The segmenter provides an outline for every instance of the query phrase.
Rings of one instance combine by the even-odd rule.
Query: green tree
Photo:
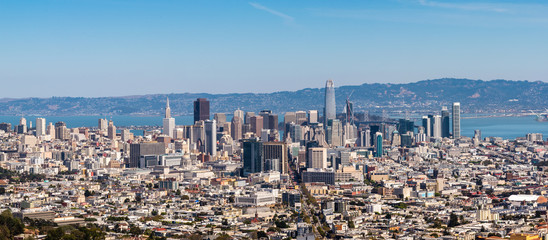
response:
[[[456,214],[452,213],[451,213],[449,222],[448,223],[448,227],[454,227],[459,225],[458,216]]]

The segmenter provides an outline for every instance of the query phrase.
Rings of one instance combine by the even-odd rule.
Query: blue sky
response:
[[[0,77],[3,87],[0,97],[26,97],[79,96],[90,97],[161,93],[203,92],[216,93],[243,92],[267,92],[302,89],[308,87],[322,87],[327,79],[334,79],[336,86],[378,82],[399,83],[446,77],[459,77],[477,79],[548,80],[548,4],[543,1],[450,1],[446,0],[328,1],[207,1],[72,0],[0,1]]]

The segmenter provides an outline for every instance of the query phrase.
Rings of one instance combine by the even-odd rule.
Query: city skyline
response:
[[[61,96],[97,97],[175,92],[207,92],[212,93],[269,92],[300,89],[310,85],[320,85],[326,79],[336,79],[339,86],[366,83],[398,83],[445,77],[458,77],[476,79],[507,79],[545,81],[548,50],[545,12],[548,7],[543,1],[522,1],[515,3],[504,1],[408,1],[352,1],[335,4],[327,2],[225,2],[219,1],[212,4],[164,1],[146,2],[103,1],[83,2],[61,2],[45,1],[0,3],[0,28],[4,33],[0,43],[3,56],[0,60],[0,77],[11,90],[2,97],[38,97]],[[26,88],[16,88],[18,83],[25,83]],[[159,80],[164,84],[150,84]]]

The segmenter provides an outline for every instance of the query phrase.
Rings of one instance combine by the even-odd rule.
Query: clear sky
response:
[[[548,80],[548,1],[451,1],[447,0],[293,1],[219,1],[103,0],[0,0],[0,97],[99,96],[115,96],[157,93],[205,92],[212,93],[247,92],[266,92],[322,87],[327,79],[334,79],[336,86],[378,82],[399,83],[446,77],[459,77],[475,79]]]

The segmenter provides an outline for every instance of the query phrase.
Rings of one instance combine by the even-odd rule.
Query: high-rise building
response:
[[[266,161],[264,162],[277,163],[278,167],[277,165],[275,169],[270,168],[270,170],[276,170],[283,174],[287,174],[288,169],[287,150],[287,146],[282,142],[263,142],[263,157]]]
[[[482,140],[481,131],[482,130],[477,129],[475,130],[474,131],[474,139],[478,140]]]
[[[205,129],[205,135],[206,139],[205,144],[205,152],[210,155],[212,156],[216,156],[217,150],[217,133],[216,129],[217,129],[215,120],[206,120],[204,121]]]
[[[427,137],[430,137],[432,135],[432,131],[431,126],[432,126],[431,122],[431,118],[430,118],[427,116],[423,116],[422,119],[422,125],[424,128],[424,132]]]
[[[11,123],[7,123],[3,122],[4,123],[0,123],[0,130],[3,130],[5,132],[11,132],[12,128],[12,127]]]
[[[247,112],[245,113],[244,124],[250,124],[251,122],[251,117],[255,116],[255,113],[253,112]]]
[[[15,132],[20,133],[26,133],[27,131],[27,122],[25,118],[23,117],[21,117],[19,124],[17,127],[17,131]]]
[[[242,132],[243,122],[241,117],[234,115],[231,122],[231,126],[232,132],[231,130],[231,135],[234,141],[236,142],[242,138]]]
[[[331,119],[328,121],[328,125],[326,129],[327,141],[330,145],[335,146],[342,146],[343,144],[343,139],[342,134],[343,136],[343,130],[342,123],[337,119]]]
[[[45,118],[37,118],[36,121],[36,136],[41,136],[46,135],[46,122]]]
[[[297,123],[296,119],[296,115],[295,112],[286,112],[284,115],[284,123],[287,124],[293,122],[293,123]]]
[[[68,139],[67,132],[66,124],[65,123],[60,121],[55,124],[55,138],[63,140]]]
[[[171,115],[171,111],[169,103],[169,98],[167,98],[166,101],[165,116],[163,120],[163,132],[164,134],[169,136],[169,137],[173,138],[174,134],[175,126],[175,118],[172,118]]]
[[[460,121],[460,104],[459,102],[455,102],[453,103],[452,112],[452,120],[453,134],[453,138],[456,139],[460,138],[461,134]]]
[[[98,128],[99,130],[104,132],[107,131],[108,126],[108,122],[107,119],[104,119],[102,118],[98,120]]]
[[[271,114],[267,117],[269,118],[268,123],[269,123],[268,128],[268,129],[273,130],[278,129],[278,115],[276,114]]]
[[[165,144],[163,143],[159,143],[155,142],[153,143],[141,143],[131,144],[130,147],[130,155],[128,165],[128,167],[132,168],[136,168],[140,167],[144,168],[146,166],[140,166],[140,162],[141,156],[152,155],[161,155],[165,154]]]
[[[442,138],[449,138],[450,136],[450,114],[447,108],[447,107],[443,106],[441,112],[442,130]]]
[[[318,111],[316,110],[309,110],[308,113],[308,123],[310,124],[314,123],[318,123],[318,119],[319,119],[318,115]]]
[[[327,168],[327,152],[326,148],[317,147],[313,147],[308,149],[308,159],[307,168],[318,168],[323,169]]]
[[[112,119],[110,122],[109,120],[108,129],[108,138],[112,140],[116,140],[116,126],[114,126]]]
[[[56,135],[56,130],[53,124],[53,123],[50,122],[47,127],[47,129],[46,134],[51,136],[52,139],[56,139],[57,138]]]
[[[383,153],[383,137],[382,133],[378,132],[375,135],[375,157],[382,157]]]
[[[329,79],[331,80],[327,80],[325,90],[325,95],[324,116],[324,122],[327,127],[327,124],[328,120],[337,118],[336,117],[336,111],[335,92],[333,80]]]
[[[203,98],[198,98],[194,103],[194,122],[196,122],[202,120],[209,120],[210,118],[210,103],[207,99]]]
[[[307,121],[307,113],[304,111],[296,111],[295,114],[296,120],[296,124],[301,125],[305,122]]]
[[[263,171],[263,143],[253,140],[244,140],[243,145],[243,164],[242,175],[247,176],[251,173],[255,173]]]
[[[121,131],[121,140],[124,142],[128,142],[126,141],[130,140],[131,133],[129,129],[124,129],[122,130]]]
[[[441,138],[442,136],[442,123],[441,116],[439,115],[434,115],[433,118],[432,130],[433,132],[432,136],[435,138]]]
[[[242,125],[244,122],[243,123],[244,119],[244,112],[242,110],[238,109],[234,111],[233,116],[235,117],[239,117],[240,119],[241,121],[242,119]]]
[[[358,139],[359,139],[358,143],[360,147],[370,147],[371,145],[371,136],[370,129],[368,128],[362,131],[359,131],[359,134]]]
[[[261,131],[263,128],[263,117],[261,116],[253,116],[250,118],[251,128],[251,132],[252,132],[257,136],[261,136]]]
[[[224,113],[215,113],[214,115],[214,119],[216,122],[218,126],[223,126],[223,125],[226,121],[226,114]]]

